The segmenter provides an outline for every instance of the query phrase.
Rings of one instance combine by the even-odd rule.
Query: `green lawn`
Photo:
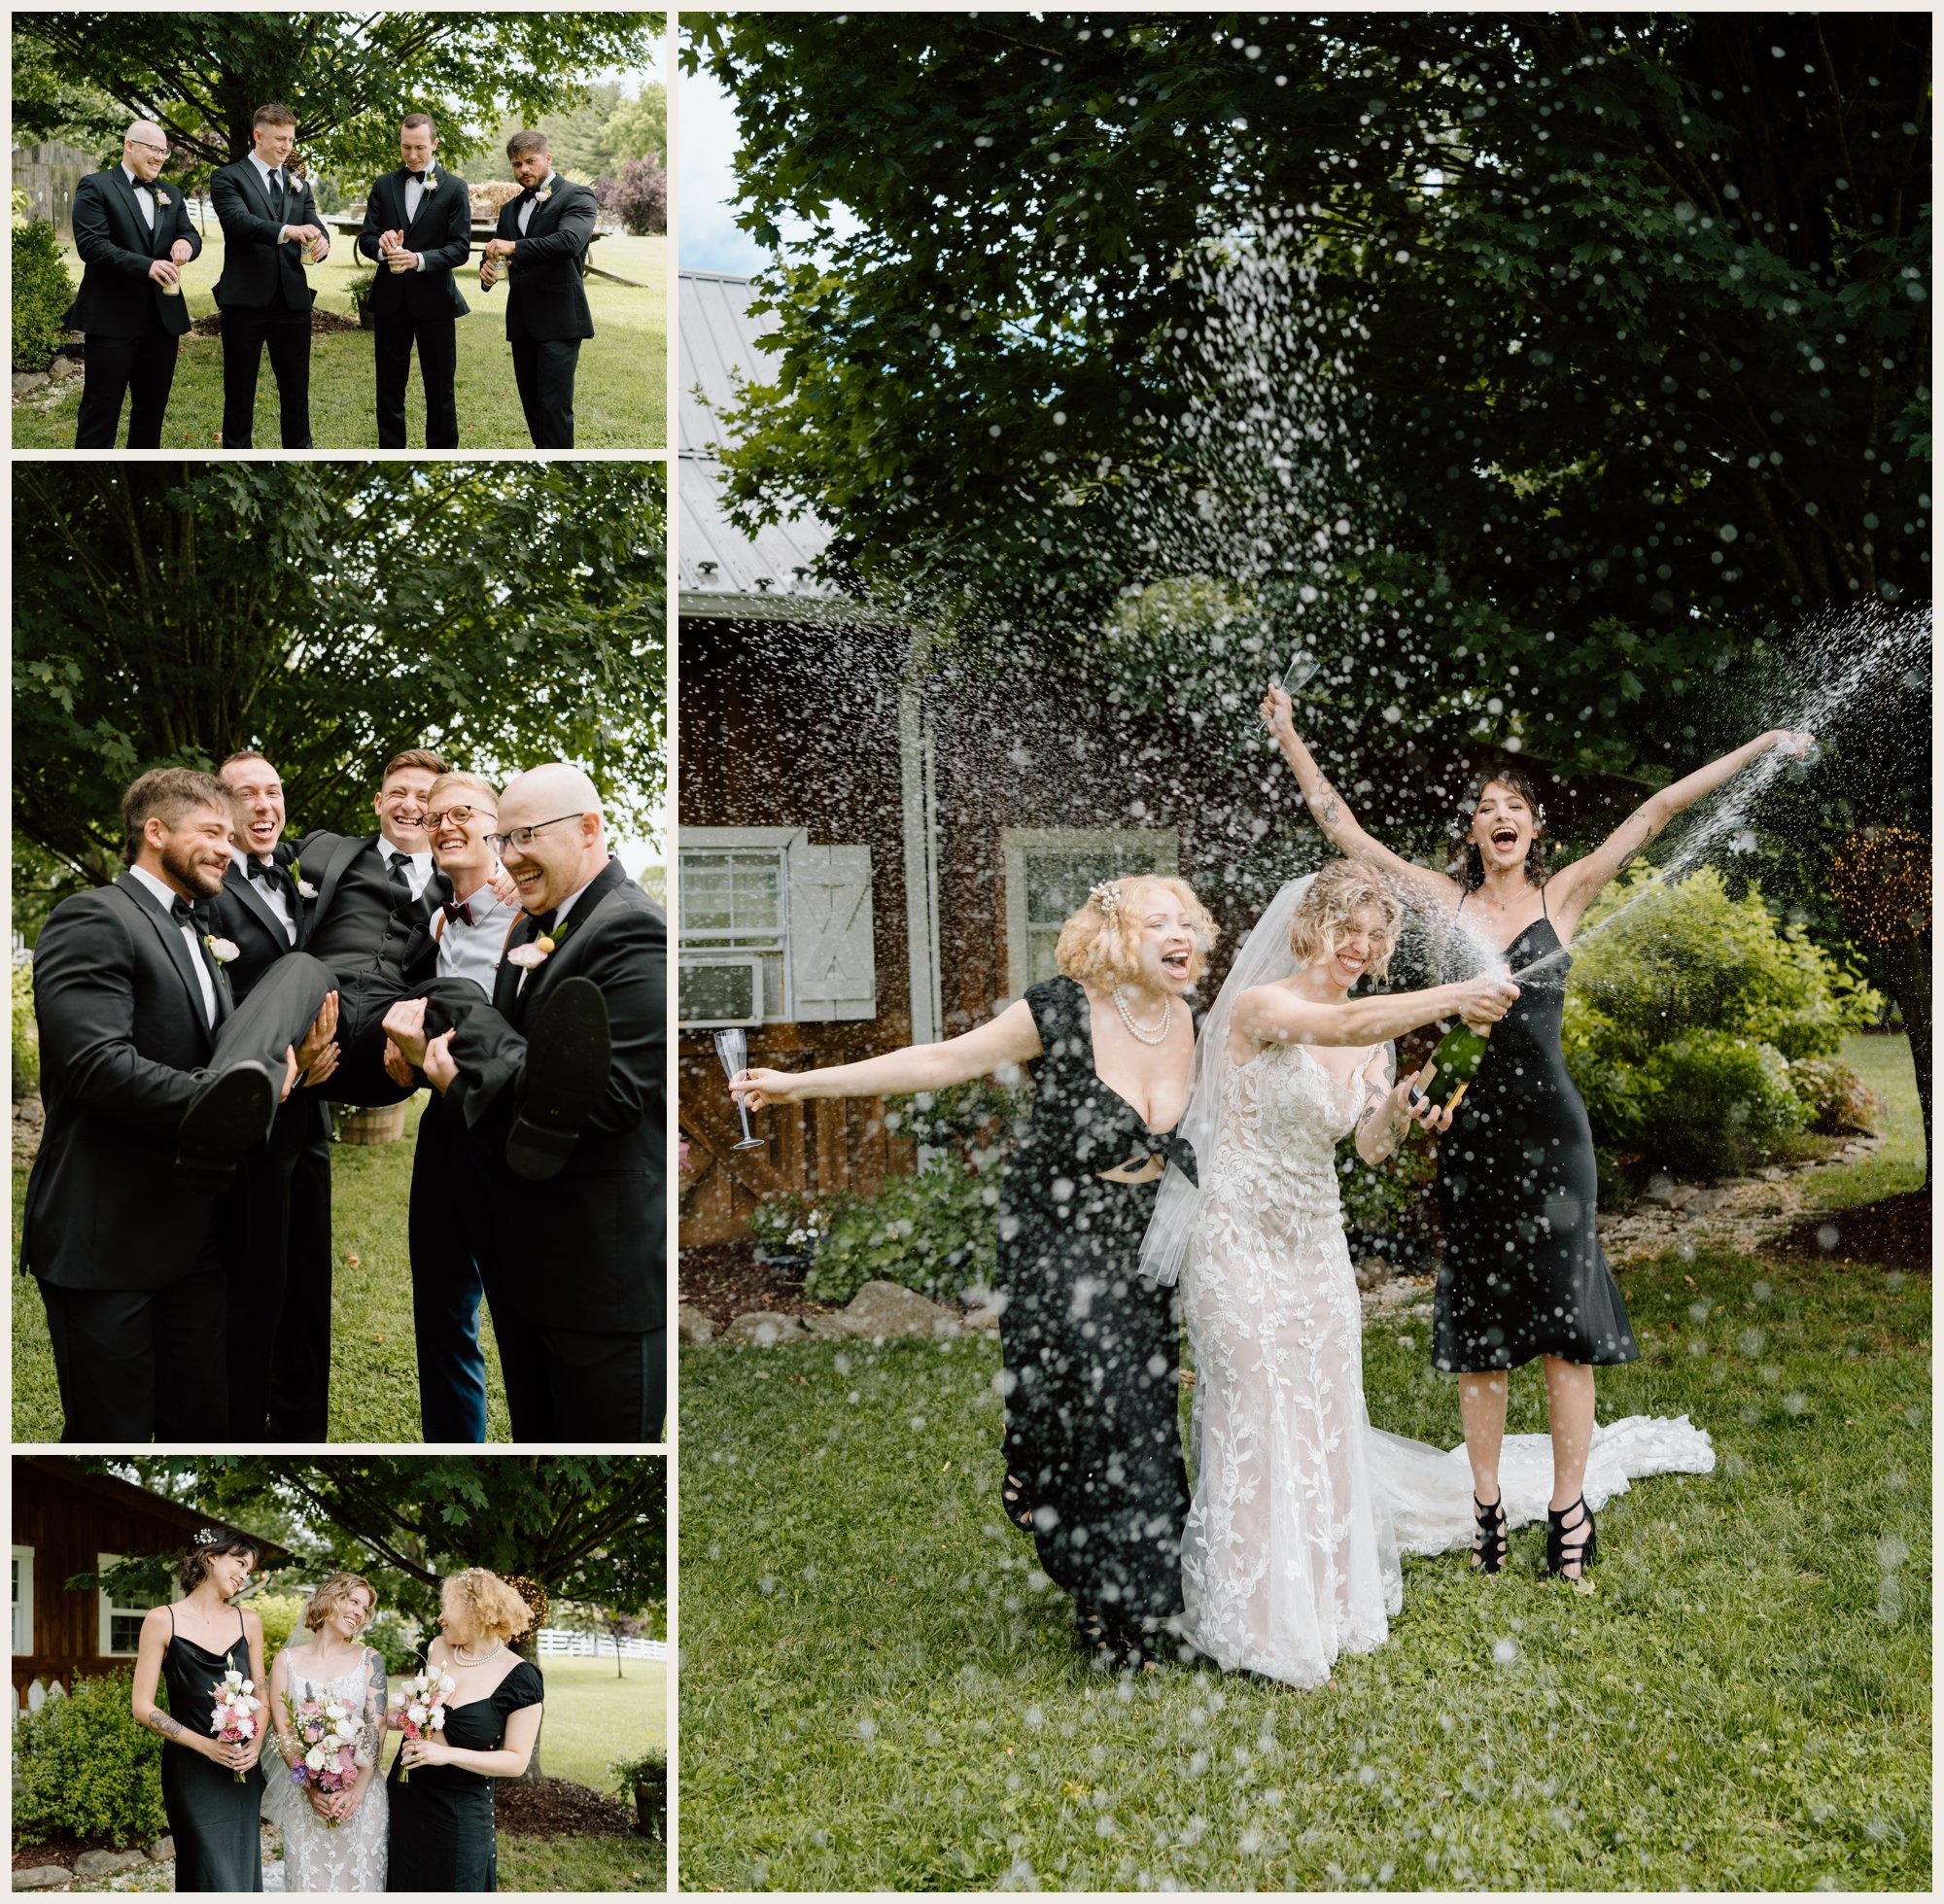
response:
[[[667,446],[668,262],[666,238],[613,234],[600,238],[593,253],[597,263],[645,287],[636,290],[593,276],[585,281],[597,335],[582,346],[576,382],[576,448],[623,448],[659,453]],[[484,294],[469,275],[461,284],[472,313],[459,322],[456,389],[462,445],[467,449],[525,451],[532,447],[518,400],[504,329],[505,286]],[[311,410],[314,440],[320,449],[376,448],[372,335],[363,330],[312,337]],[[163,433],[163,447],[206,451],[219,441],[222,412],[221,338],[191,335],[182,344]],[[36,390],[14,403],[12,441],[17,450],[71,447],[83,381]],[[350,316],[349,283],[364,268],[350,238],[334,233],[330,257],[311,273],[320,308]],[[197,320],[216,311],[212,289],[221,272],[223,240],[212,220],[201,256],[184,271],[185,294]],[[254,433],[256,447],[275,449],[279,441],[275,389],[265,357],[260,376]],[[424,403],[415,363],[407,399],[407,434],[414,446],[424,442]],[[80,265],[70,248],[65,256],[78,284]]]
[[[499,1834],[498,1882],[501,1892],[661,1892],[667,1889],[667,1844],[636,1835],[542,1839],[503,1832]]]
[[[667,1741],[667,1663],[632,1658],[622,1662],[623,1676],[617,1679],[613,1659],[550,1655],[539,1661],[546,1690],[541,1745],[543,1774],[612,1792],[608,1767],[617,1760],[637,1757]]]
[[[1705,1252],[1620,1266],[1644,1359],[1601,1376],[1602,1415],[1688,1412],[1713,1433],[1720,1461],[1713,1477],[1650,1477],[1604,1512],[1596,1592],[1581,1595],[1538,1578],[1544,1530],[1519,1531],[1509,1575],[1483,1582],[1455,1556],[1406,1563],[1404,1613],[1378,1653],[1340,1659],[1332,1687],[1315,1694],[1201,1670],[1120,1681],[1086,1668],[1070,1639],[1067,1605],[998,1512],[996,1349],[986,1340],[687,1353],[682,1367],[681,1885],[688,1888],[1928,1888],[1930,1876],[1930,1289],[1927,1278]],[[1422,1316],[1372,1329],[1365,1340],[1370,1409],[1379,1425],[1452,1446],[1460,1437],[1454,1384],[1429,1370]],[[1906,1124],[1875,1161],[1818,1180],[1843,1198],[1914,1187],[1920,1152]],[[1907,1047],[1875,1039],[1848,1054],[1914,1123]],[[1530,1370],[1512,1384],[1511,1429],[1545,1428],[1542,1388]]]
[[[420,1438],[406,1225],[414,1136],[424,1094],[408,1106],[405,1139],[383,1146],[332,1146],[333,1250],[330,1406],[330,1433],[334,1442],[417,1442]],[[44,1307],[34,1287],[17,1280],[12,1319],[14,1439],[51,1442],[60,1437],[61,1415]],[[481,1309],[488,1376],[488,1441],[507,1442],[510,1431],[489,1313]],[[17,1160],[13,1173],[16,1260],[27,1171]]]

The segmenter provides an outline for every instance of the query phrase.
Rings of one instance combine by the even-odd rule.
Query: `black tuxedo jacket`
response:
[[[172,1175],[180,1122],[194,1092],[207,1080],[214,1042],[191,958],[179,927],[126,873],[114,885],[62,900],[41,932],[33,960],[34,1000],[43,1065],[44,1135],[30,1175],[22,1231],[22,1265],[47,1283],[76,1289],[137,1290],[163,1288],[196,1267],[211,1244],[217,1199],[176,1187]],[[235,1004],[226,974],[214,969],[219,1027]]]
[[[297,935],[294,943],[259,884],[233,861],[226,871],[223,890],[200,904],[220,934],[237,946],[238,957],[226,968],[238,1001],[247,997],[260,978],[284,954],[304,948],[306,933],[305,906],[295,892],[294,880],[287,894],[297,922]],[[273,855],[287,870],[297,854],[291,842],[278,842]]]
[[[451,1051],[462,1072],[446,1099],[487,1149],[499,1199],[492,1239],[493,1297],[524,1321],[587,1332],[644,1333],[666,1327],[667,920],[661,909],[612,860],[575,903],[560,946],[519,985],[520,969],[503,957],[491,1005],[469,1012],[454,1033]],[[605,1099],[592,1115],[561,1174],[541,1185],[512,1177],[502,1160],[504,1141],[515,1111],[529,1030],[554,986],[576,974],[599,986],[611,1019],[612,1067]],[[507,951],[532,943],[538,933],[531,917],[516,924]]]
[[[525,238],[517,228],[521,200],[513,199],[501,209],[496,235],[518,243],[507,278],[506,335],[510,341],[589,338],[595,333],[582,278],[582,262],[595,229],[597,206],[591,190],[555,177],[547,201],[536,201]]]
[[[81,287],[63,321],[71,328],[105,336],[141,336],[149,333],[153,313],[166,332],[180,336],[191,328],[185,295],[168,296],[147,274],[154,260],[166,258],[177,239],[189,241],[192,257],[200,255],[202,239],[189,217],[180,187],[158,181],[148,188],[156,204],[154,232],[144,224],[135,192],[121,163],[82,179],[73,201],[72,220],[76,249],[85,265]]]
[[[280,194],[269,191],[252,160],[246,158],[219,169],[210,180],[210,196],[225,237],[225,262],[213,294],[219,308],[278,306],[308,311],[316,295],[306,279],[299,246],[279,241],[281,227],[308,224],[321,225],[309,181],[291,182],[288,168],[284,168],[285,188]]]
[[[409,175],[402,167],[379,177],[372,186],[357,249],[380,267],[370,294],[371,308],[385,317],[402,310],[419,319],[465,315],[469,309],[455,281],[454,272],[467,264],[470,254],[469,191],[465,181],[434,166],[429,169],[438,183],[422,195],[417,219],[406,220],[405,197]],[[377,241],[382,231],[403,229],[406,247],[425,256],[424,270],[394,274],[383,261]]]
[[[329,908],[339,895],[341,877],[360,852],[382,843],[382,835],[343,836],[317,830],[302,837],[295,846],[291,864],[300,864],[303,881],[315,888],[316,898],[302,902],[307,909],[301,943],[307,944],[323,923]],[[422,897],[425,918],[418,933],[405,945],[402,967],[405,978],[414,983],[434,975],[436,961],[436,940],[431,925],[443,902],[451,897],[450,881],[435,868]]]

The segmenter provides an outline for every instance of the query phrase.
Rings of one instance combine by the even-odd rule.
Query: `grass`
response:
[[[424,1094],[408,1105],[405,1139],[383,1146],[332,1146],[333,1255],[330,1438],[339,1442],[416,1443],[421,1439],[406,1226],[413,1144]],[[36,1289],[17,1281],[12,1318],[14,1439],[52,1442],[60,1437],[62,1416],[45,1310]],[[487,1357],[489,1442],[507,1442],[511,1433],[488,1310],[481,1306],[481,1334]],[[14,1170],[14,1232],[17,1243],[28,1168],[17,1160]]]
[[[667,1887],[667,1844],[636,1835],[542,1839],[499,1833],[498,1880],[501,1892],[663,1892]]]
[[[1921,1187],[1925,1181],[1925,1155],[1917,1090],[1908,1038],[1902,1035],[1852,1036],[1845,1039],[1840,1055],[1885,1101],[1889,1111],[1883,1146],[1864,1160],[1818,1172],[1815,1181],[1818,1201],[1829,1209],[1851,1208]]]
[[[595,261],[645,287],[637,290],[590,276],[585,282],[597,335],[581,347],[576,383],[576,447],[662,451],[667,445],[668,260],[666,238],[611,234],[598,240]],[[531,450],[504,333],[505,286],[489,294],[477,291],[476,264],[460,282],[471,313],[457,324],[456,394],[462,446],[469,450]],[[311,414],[314,442],[319,449],[368,449],[377,447],[372,334],[362,330],[312,337]],[[222,350],[220,337],[184,337],[161,438],[164,448],[206,452],[217,444],[222,421]],[[83,384],[77,377],[16,399],[12,441],[16,449],[70,448]],[[330,257],[309,272],[321,309],[351,317],[350,284],[364,268],[350,238],[334,233]],[[213,286],[221,273],[224,243],[212,218],[202,253],[182,274],[193,318],[215,312]],[[260,375],[253,436],[257,447],[274,449],[280,440],[274,382],[265,357]],[[407,398],[407,439],[416,446],[424,443],[424,400],[415,362]],[[64,256],[78,285],[81,267],[70,246]]]
[[[1930,1316],[1927,1279],[1705,1251],[1621,1266],[1644,1358],[1601,1376],[1602,1415],[1690,1412],[1716,1437],[1714,1476],[1648,1478],[1604,1512],[1596,1592],[1584,1596],[1537,1578],[1544,1530],[1520,1530],[1508,1576],[1480,1582],[1453,1556],[1406,1563],[1405,1611],[1378,1653],[1345,1657],[1322,1693],[1185,1669],[1121,1681],[1087,1669],[1069,1638],[1068,1608],[998,1511],[996,1349],[985,1340],[692,1352],[683,1360],[681,1867],[683,1888],[1784,1888],[1928,1889],[1930,1874]],[[1378,1424],[1450,1446],[1460,1437],[1454,1384],[1430,1372],[1421,1314],[1366,1334],[1367,1388]],[[1868,1041],[1900,1128],[1877,1159],[1817,1179],[1840,1198],[1913,1187],[1914,1091],[1890,1041]],[[1512,1383],[1511,1429],[1545,1428],[1542,1388],[1531,1370]]]
[[[540,1748],[544,1775],[566,1779],[608,1792],[614,1791],[608,1767],[616,1760],[639,1756],[667,1740],[667,1663],[643,1658],[623,1661],[624,1677],[616,1679],[613,1660],[550,1654],[538,1662],[547,1688]]]

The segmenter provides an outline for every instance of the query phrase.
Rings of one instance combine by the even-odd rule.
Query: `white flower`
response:
[[[449,1675],[440,1674],[438,1680],[438,1690],[447,1693],[455,1689],[456,1681]]]
[[[251,1693],[254,1689],[254,1680],[246,1679],[241,1681],[241,1688],[244,1693]]]
[[[508,950],[504,955],[506,961],[523,970],[531,970],[538,967],[548,955],[548,951],[543,951],[537,941]]]
[[[304,1763],[308,1769],[315,1771],[322,1770],[327,1762],[327,1755],[322,1746],[310,1748],[304,1756]]]
[[[368,1749],[359,1748],[354,1755],[354,1763],[361,1768],[369,1767],[372,1763],[372,1756]]]
[[[240,1672],[233,1669],[226,1673],[224,1679],[225,1684],[231,1687],[241,1686],[243,1682],[243,1677]]]
[[[434,1707],[430,1713],[430,1727],[434,1730],[442,1730],[445,1722],[445,1711],[443,1707]]]
[[[239,949],[234,943],[226,939],[210,936],[205,940],[212,956],[219,965],[225,965],[239,956]]]
[[[423,1703],[416,1703],[407,1709],[406,1716],[415,1725],[423,1725],[427,1719],[428,1709]]]
[[[318,895],[318,888],[306,880],[299,879],[296,883],[296,888],[300,897],[306,899],[315,899]]]
[[[240,1714],[233,1721],[239,1736],[245,1740],[255,1736],[256,1725],[255,1720],[247,1714]]]

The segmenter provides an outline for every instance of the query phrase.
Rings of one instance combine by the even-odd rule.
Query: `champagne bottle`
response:
[[[1484,1057],[1489,1030],[1479,1031],[1460,1020],[1438,1045],[1428,1067],[1431,1075],[1422,1088],[1423,1094],[1441,1107],[1448,1101],[1455,1111]]]

